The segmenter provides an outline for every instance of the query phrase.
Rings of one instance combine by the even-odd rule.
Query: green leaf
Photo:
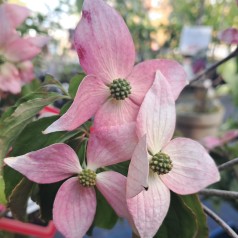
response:
[[[21,95],[25,96],[30,94],[31,93],[36,91],[41,87],[41,83],[40,80],[36,79],[34,79],[34,80],[29,83],[28,83],[22,87]]]
[[[95,217],[93,224],[93,226],[94,226],[106,229],[112,229],[116,223],[118,219],[118,217],[115,212],[105,199],[101,193],[97,190],[96,189],[97,199],[97,205]]]
[[[62,107],[60,111],[60,115],[64,115],[62,114],[66,113],[67,109],[68,110],[72,103],[72,100],[71,100],[67,102],[62,106]]]
[[[27,216],[26,211],[28,200],[30,196],[34,183],[25,178],[23,178],[19,184],[13,190],[9,199],[9,206],[13,215],[13,217],[19,220],[23,221],[27,221]]]
[[[114,165],[108,166],[109,169],[115,171],[124,175],[127,176],[128,172],[128,168],[129,168],[130,161],[124,161],[126,162],[122,162]]]
[[[5,195],[7,199],[8,200],[12,192],[17,185],[23,179],[23,175],[8,166],[5,165],[3,168],[3,177],[5,184]]]
[[[193,237],[196,238],[207,238],[209,235],[209,231],[208,229],[206,216],[202,207],[201,203],[197,194],[192,194],[194,195],[190,195],[180,196],[185,206],[186,206],[191,210],[195,217],[195,219],[197,223],[197,232],[196,236]]]
[[[52,213],[53,205],[55,198],[56,194],[58,190],[65,180],[56,183],[48,184],[39,184],[39,192],[37,197],[37,201],[36,201],[39,205],[40,206],[41,218],[42,219],[46,221],[52,220]],[[69,195],[70,197],[70,194]]]
[[[4,193],[5,189],[5,184],[2,176],[0,176],[0,204],[5,204],[6,206],[7,202],[5,195],[5,191]]]
[[[47,134],[43,134],[42,131],[44,130],[57,119],[58,119],[58,116],[54,116],[50,117],[42,118],[36,121],[34,121],[27,125],[24,130],[23,130],[14,144],[13,151],[9,154],[12,156],[16,156],[24,154],[29,152],[32,151],[38,150],[45,147],[55,143],[60,143],[64,142],[68,140],[80,132],[76,131],[66,132],[58,132]]]
[[[78,88],[80,84],[85,76],[85,74],[84,73],[80,73],[76,75],[71,79],[69,87],[69,93],[72,98],[74,98],[76,94]]]
[[[2,160],[6,155],[9,149],[18,136],[23,130],[26,126],[26,125],[30,123],[33,117],[45,106],[53,102],[58,99],[62,98],[63,97],[59,95],[55,95],[47,98],[37,98],[26,102],[19,105],[17,109],[9,116],[5,118],[0,120],[0,146],[1,150],[0,151],[0,164],[2,164]]]
[[[58,118],[56,115],[52,117],[42,118],[27,125],[23,131],[21,132],[19,136],[15,142],[12,150],[9,156],[17,156],[25,154],[31,151],[35,151],[50,145],[54,143],[62,143],[67,141],[74,136],[79,133],[78,131],[64,132],[57,132],[48,134],[44,134],[41,132]],[[7,166],[4,166],[3,173],[5,184],[5,193],[7,198],[10,196],[12,191],[15,187],[21,180],[23,177],[21,174]]]
[[[192,209],[186,204],[185,199],[183,200],[180,196],[175,194],[171,192],[171,201],[169,210],[167,215],[160,228],[154,238],[169,238],[173,237],[180,238],[190,238],[197,237],[198,227],[196,219],[196,216]],[[196,200],[193,201],[195,201],[195,205],[194,206],[198,205]],[[201,238],[203,237],[198,237]]]

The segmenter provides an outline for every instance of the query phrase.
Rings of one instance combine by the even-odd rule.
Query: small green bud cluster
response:
[[[172,162],[170,158],[167,154],[160,152],[153,156],[150,162],[150,167],[152,170],[153,171],[159,175],[161,175],[166,174],[170,172],[173,166]]]
[[[84,169],[79,175],[79,180],[81,184],[85,187],[89,187],[97,185],[96,184],[96,173],[93,171],[89,169]]]
[[[130,84],[127,80],[123,79],[116,79],[110,84],[109,88],[110,87],[111,96],[117,100],[123,100],[129,96],[130,93],[131,95],[131,88]]]

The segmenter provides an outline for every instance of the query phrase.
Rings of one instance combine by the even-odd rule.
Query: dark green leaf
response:
[[[28,125],[25,128],[20,134],[18,138],[14,144],[13,148],[9,156],[17,156],[25,154],[31,151],[35,151],[50,145],[54,143],[61,143],[66,141],[74,136],[78,133],[77,131],[67,132],[57,132],[44,135],[41,132],[58,118],[57,116],[52,116],[54,117],[49,117],[40,119],[36,121],[32,122]],[[12,191],[15,187],[21,180],[23,177],[21,174],[7,166],[4,166],[4,170],[5,192],[7,198],[9,197]]]
[[[192,211],[185,203],[180,196],[175,194],[171,192],[171,200],[170,207],[168,213],[159,230],[155,236],[153,237],[156,238],[169,238],[173,237],[180,238],[191,238],[196,237],[197,231],[198,231],[196,219],[195,215]]]
[[[38,199],[37,203],[40,205],[41,219],[44,219],[42,220],[46,221],[52,220],[52,213],[53,205],[55,198],[57,192],[60,187],[64,181],[61,181],[56,183],[50,184],[39,184],[39,190]],[[70,197],[70,194],[69,195]]]
[[[106,229],[112,229],[116,223],[118,219],[118,217],[112,208],[105,199],[101,193],[97,190],[97,205],[95,218],[93,223],[93,227],[94,226]]]
[[[72,98],[74,98],[76,94],[78,88],[81,82],[85,76],[85,74],[83,73],[79,73],[81,74],[76,75],[71,79],[69,87],[69,93]]]
[[[18,172],[15,170],[5,165],[3,168],[3,177],[5,184],[5,195],[7,199],[7,201],[9,197],[16,186],[23,178],[23,175]]]
[[[72,103],[72,100],[71,100],[67,102],[63,105],[63,106],[60,111],[60,115],[64,115],[62,114],[66,113],[67,109],[68,110]]]
[[[197,194],[193,194],[193,195],[180,196],[185,206],[187,206],[193,213],[195,217],[197,224],[197,232],[196,236],[193,237],[195,238],[206,238],[210,235],[209,234],[207,223],[206,216],[202,207],[199,199]]]
[[[0,231],[0,237],[3,238],[16,238],[15,235],[15,234],[4,231]]]
[[[47,134],[43,134],[42,131],[44,130],[57,119],[58,119],[58,116],[54,116],[50,117],[42,118],[36,121],[32,122],[28,125],[25,128],[19,136],[19,138],[14,144],[13,151],[9,154],[12,156],[16,156],[40,149],[55,143],[61,143],[66,141],[74,136],[78,133],[78,131],[64,132],[58,132]]]
[[[13,217],[17,219],[22,221],[26,221],[27,220],[27,216],[26,211],[28,200],[30,196],[32,190],[33,184],[34,183],[25,178],[23,178],[20,182],[14,189],[11,194],[11,195],[9,198],[9,206],[13,215]]]
[[[113,165],[107,167],[114,171],[118,172],[126,176],[127,176],[129,166],[130,162],[131,161],[127,161],[123,162]]]

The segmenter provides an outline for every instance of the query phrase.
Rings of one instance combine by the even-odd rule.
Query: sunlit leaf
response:
[[[80,84],[85,76],[85,74],[83,73],[81,73],[76,75],[71,79],[69,87],[69,93],[72,98],[74,98],[76,94],[78,88]]]
[[[28,124],[31,122],[33,117],[45,106],[53,102],[58,99],[62,98],[63,97],[59,95],[55,95],[47,98],[38,98],[31,100],[28,101],[19,105],[13,113],[7,117],[0,120],[0,162],[2,165],[2,160],[6,155],[13,143],[26,126]]]

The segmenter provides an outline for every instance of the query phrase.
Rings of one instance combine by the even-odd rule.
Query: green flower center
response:
[[[5,59],[3,55],[0,55],[0,65],[5,63],[6,60]]]
[[[83,185],[85,187],[89,187],[97,185],[96,184],[96,173],[93,171],[89,169],[84,169],[79,175],[79,180],[82,186]]]
[[[170,172],[173,166],[172,162],[170,158],[167,154],[160,152],[153,156],[151,160],[149,165],[151,170],[159,175],[161,175],[166,174]]]
[[[123,79],[115,79],[109,86],[111,94],[111,96],[117,100],[123,100],[128,97],[131,93],[131,88],[130,84],[127,80]]]

